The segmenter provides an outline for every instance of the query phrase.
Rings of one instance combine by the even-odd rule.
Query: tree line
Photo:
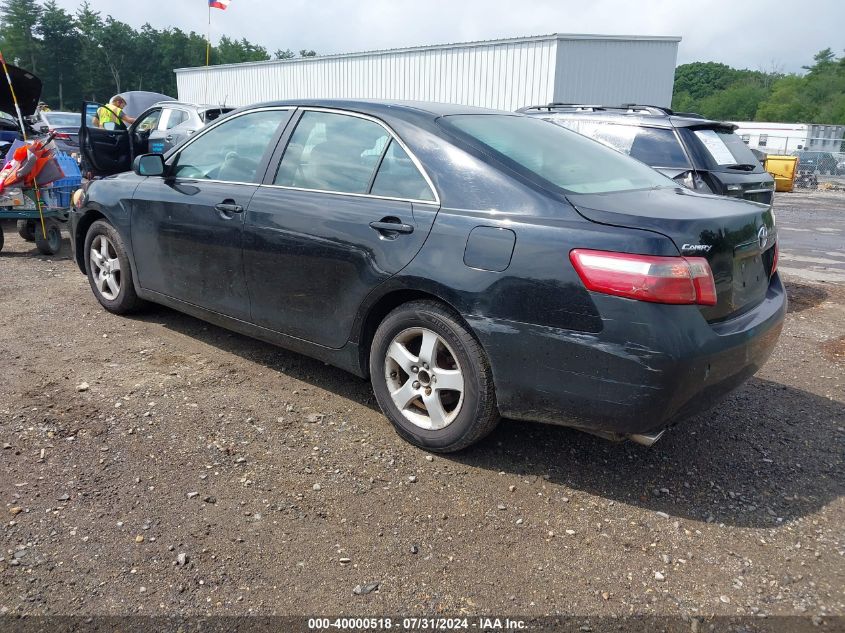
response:
[[[806,72],[802,74],[786,74],[776,71],[763,71],[733,68],[724,64],[712,62],[696,62],[678,66],[676,70],[672,106],[675,111],[695,112],[712,119],[738,121],[761,121],[795,123],[816,123],[845,125],[845,55],[838,57],[829,47],[815,54],[812,65],[802,67]]]
[[[44,83],[42,99],[53,108],[76,110],[83,100],[104,101],[116,93],[131,90],[147,90],[176,96],[175,68],[204,65],[206,57],[206,42],[204,34],[173,28],[157,29],[148,24],[137,29],[112,17],[93,10],[86,0],[73,12],[66,11],[53,0],[0,0],[0,49],[8,60],[37,74]],[[845,56],[838,57],[828,48],[817,53],[803,74],[786,74],[781,72],[738,69],[717,62],[697,62],[681,65],[676,69],[672,107],[677,111],[696,112],[710,118],[723,120],[845,124]],[[279,49],[271,53],[263,46],[241,39],[224,36],[211,48],[210,64],[222,64],[316,56],[316,51]]]
[[[145,90],[177,96],[175,68],[204,65],[206,60],[206,35],[177,28],[156,29],[147,24],[137,29],[108,15],[104,16],[84,0],[73,13],[58,6],[54,0],[1,0],[0,5],[0,49],[8,62],[25,68],[40,77],[43,83],[42,100],[55,109],[78,110],[83,100],[104,101],[117,93],[132,90]],[[210,64],[221,64],[317,56],[314,50],[277,50],[271,55],[265,47],[240,39],[223,36],[210,50]]]

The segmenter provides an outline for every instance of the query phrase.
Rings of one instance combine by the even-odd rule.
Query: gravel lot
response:
[[[470,452],[433,457],[402,442],[378,411],[367,383],[317,362],[234,334],[164,308],[153,307],[131,319],[103,312],[65,250],[56,258],[43,258],[6,224],[6,247],[0,255],[0,352],[3,374],[0,384],[0,612],[10,614],[361,614],[514,614],[803,615],[824,623],[845,612],[845,327],[845,286],[787,276],[792,304],[776,353],[761,373],[726,401],[673,430],[651,449],[627,443],[615,444],[563,428],[504,421],[494,434]],[[809,207],[795,222],[810,227],[814,211]]]

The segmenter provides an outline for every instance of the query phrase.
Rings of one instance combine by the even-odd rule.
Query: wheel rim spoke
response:
[[[120,263],[119,259],[115,258],[114,258],[109,261],[110,268],[112,272],[116,272],[120,271]]]
[[[391,393],[391,397],[398,408],[402,411],[408,408],[411,402],[420,395],[412,385],[413,380],[409,379],[399,388]]]
[[[390,346],[387,353],[388,358],[396,362],[409,376],[412,372],[412,367],[419,363],[419,359],[415,356],[402,344],[397,341],[393,341]]]
[[[462,374],[459,370],[446,370],[438,369],[436,373],[436,381],[435,388],[437,391],[448,390],[460,392],[462,393],[464,388],[464,382]]]
[[[106,281],[108,286],[113,296],[116,296],[119,292],[119,285],[113,275],[106,275]]]
[[[427,364],[431,367],[435,367],[437,346],[439,342],[439,337],[433,332],[429,330],[423,330],[422,337],[422,341],[419,355],[420,361]]]
[[[423,395],[423,402],[431,422],[431,428],[436,430],[445,427],[448,422],[449,415],[446,411],[440,399],[439,395],[436,391],[428,395]]]
[[[91,248],[91,261],[98,269],[102,269],[102,257],[96,248]]]

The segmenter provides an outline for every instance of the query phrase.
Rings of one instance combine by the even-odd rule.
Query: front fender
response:
[[[84,251],[85,238],[90,227],[97,220],[104,219],[116,229],[121,237],[132,267],[133,279],[137,285],[131,238],[131,221],[132,201],[135,191],[144,179],[129,173],[92,181],[88,187],[82,208],[72,210],[70,216],[71,236],[74,258],[81,272],[86,275]]]

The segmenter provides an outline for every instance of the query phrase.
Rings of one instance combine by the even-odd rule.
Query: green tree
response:
[[[723,90],[713,94],[701,100],[698,111],[705,117],[720,120],[728,120],[749,121],[754,120],[759,104],[768,97],[769,91],[761,85],[755,82],[743,82],[735,83]]]
[[[676,68],[675,74],[674,87],[676,94],[685,93],[694,101],[698,101],[726,88],[737,80],[739,71],[721,63],[711,62],[694,62],[681,65]]]
[[[40,51],[43,59],[42,70],[40,74],[43,84],[42,100],[64,111],[66,102],[75,106],[82,100],[78,85],[78,74],[76,64],[54,63],[50,60],[76,60],[80,50],[80,43],[75,21],[72,15],[58,6],[54,0],[49,0],[44,6],[35,30],[41,38]]]
[[[17,65],[25,66],[35,74],[38,70],[39,42],[36,37],[36,29],[42,10],[40,5],[34,0],[3,0],[0,4],[0,28],[2,28],[2,38],[3,52],[7,59]]]

